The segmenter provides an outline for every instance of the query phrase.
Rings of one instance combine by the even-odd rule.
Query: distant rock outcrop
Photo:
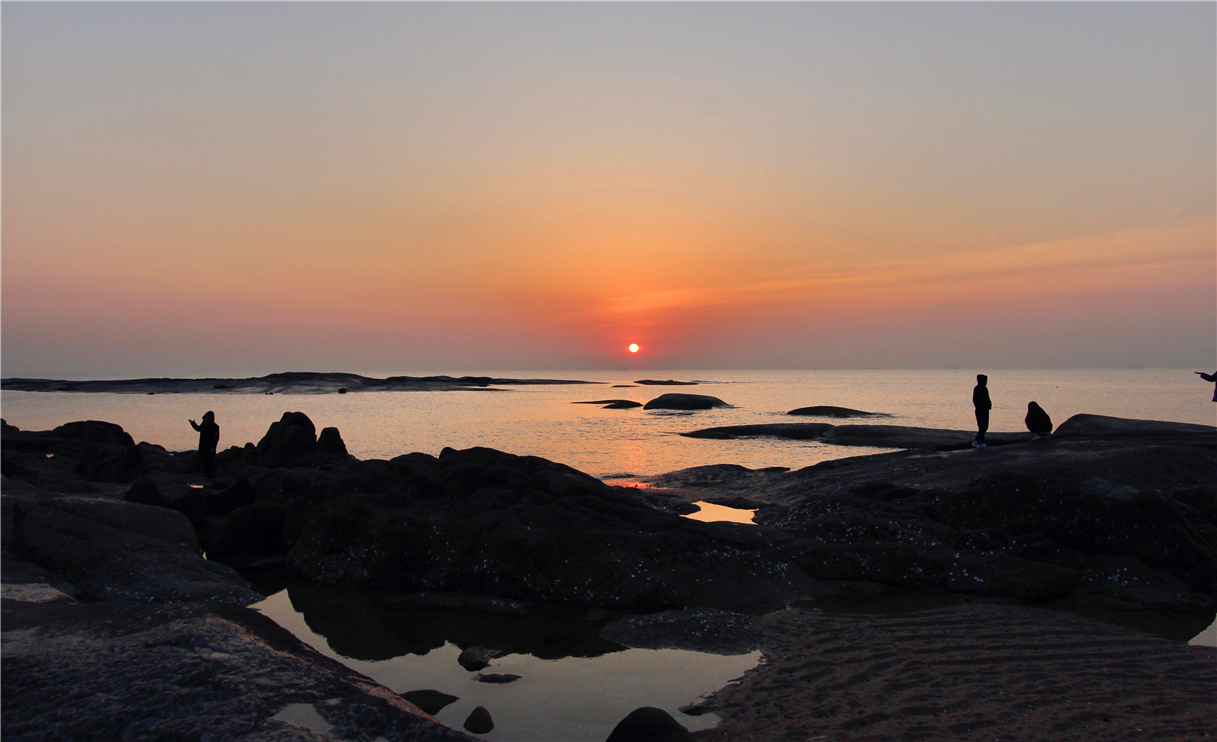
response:
[[[612,399],[608,400],[603,400],[574,402],[571,404],[583,404],[600,405],[604,409],[632,409],[642,407],[642,404],[631,400],[617,399]]]
[[[863,417],[891,417],[888,414],[862,411],[848,408],[829,406],[811,406],[791,410],[786,414],[794,416],[810,416],[840,418]]]
[[[705,395],[700,395],[673,393],[668,393],[660,396],[646,403],[644,409],[698,410],[729,406],[726,402],[716,397]]]

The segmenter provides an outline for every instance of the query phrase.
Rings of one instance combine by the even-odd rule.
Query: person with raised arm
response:
[[[216,454],[219,437],[219,427],[215,422],[214,411],[209,411],[204,414],[201,423],[196,423],[193,419],[189,420],[190,424],[199,434],[198,452],[204,477],[211,479],[215,477],[216,463]]]

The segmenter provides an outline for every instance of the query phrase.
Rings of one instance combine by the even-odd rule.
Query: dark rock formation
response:
[[[285,505],[267,502],[257,502],[250,505],[235,509],[209,529],[205,539],[205,545],[210,555],[216,558],[249,552],[260,553],[275,553],[284,551],[283,536],[287,510]]]
[[[462,651],[458,657],[458,662],[466,671],[475,672],[481,670],[489,666],[492,659],[501,653],[497,650],[489,650],[480,646],[473,646]]]
[[[660,396],[646,403],[643,409],[701,410],[728,406],[724,401],[715,397],[704,395],[669,393]]]
[[[161,495],[157,486],[154,481],[146,478],[142,478],[135,481],[125,496],[125,500],[133,503],[160,506],[164,506],[164,499]]]
[[[614,399],[610,400],[603,400],[574,402],[571,404],[590,404],[599,405],[606,409],[632,409],[642,407],[641,403],[636,402],[629,400]]]
[[[654,380],[646,379],[644,380],[638,380],[633,383],[640,385],[653,386],[674,386],[697,385],[699,382],[691,381],[661,380]]]
[[[1217,435],[1208,427],[1085,418],[1061,425],[1064,430],[1096,430],[1097,436],[1061,435],[1033,442],[1028,439],[985,451],[962,450],[929,454],[913,451],[832,461],[795,472],[767,474],[729,467],[703,467],[657,478],[652,483],[664,487],[702,486],[786,506],[761,509],[758,522],[801,534],[800,544],[788,552],[801,569],[817,579],[854,581],[1039,600],[1056,598],[1078,604],[1191,612],[1212,610],[1217,574],[1217,527],[1209,514],[1217,509]]]
[[[285,412],[279,421],[272,423],[264,437],[258,442],[256,449],[259,465],[273,468],[299,465],[306,466],[311,464],[317,447],[317,439],[315,426],[306,414],[298,412]]]
[[[833,406],[809,406],[788,411],[787,415],[800,416],[810,416],[839,418],[862,417],[891,417],[887,414],[863,411]]]
[[[660,709],[649,707],[642,707],[628,714],[613,730],[605,742],[694,742],[694,736],[666,712]]]
[[[348,453],[347,449],[339,431],[336,427],[325,427],[321,432],[318,438],[317,445],[317,453],[326,456],[347,457]]]
[[[477,447],[463,451],[446,449],[432,466],[422,466],[380,494],[350,494],[318,504],[289,554],[289,565],[298,575],[324,584],[434,591],[463,590],[539,602],[585,606],[658,609],[694,605],[755,610],[784,603],[807,590],[807,577],[774,549],[786,536],[754,527],[692,521],[655,509],[639,491],[611,487],[576,470],[535,457],[521,457]]]
[[[458,697],[434,690],[416,690],[401,694],[403,698],[412,703],[425,713],[434,716],[446,707],[459,699]]]
[[[494,723],[490,712],[482,706],[477,706],[469,715],[464,722],[463,726],[468,731],[474,734],[486,734],[494,730]]]
[[[479,673],[476,677],[477,682],[492,684],[507,684],[519,680],[522,676],[511,674],[491,674]]]
[[[168,509],[139,504],[77,498],[45,497],[19,501],[14,504],[11,547],[14,553],[69,580],[90,600],[124,603],[214,601],[245,605],[262,599],[232,568],[201,558],[199,545],[190,523],[178,513]]]
[[[712,609],[694,609],[679,611],[666,611],[648,615],[621,619],[602,627],[600,634],[603,638],[631,648],[652,649],[665,649],[669,648],[724,655],[744,654],[757,650],[761,643],[761,635],[755,616]]]
[[[245,741],[304,742],[321,738],[307,729],[280,719],[293,704],[309,704],[330,726],[333,739],[468,740],[466,735],[449,730],[367,678],[320,654],[253,610],[212,602],[136,605],[107,602],[83,605],[44,584],[12,585],[9,556],[5,556],[4,659],[2,705],[5,742],[45,742],[74,739],[199,739],[203,729],[206,738]],[[9,599],[15,593],[26,600]]]

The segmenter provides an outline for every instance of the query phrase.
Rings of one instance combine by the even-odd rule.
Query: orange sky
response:
[[[253,374],[287,370],[390,372],[515,369],[926,366],[1212,366],[1217,355],[1217,59],[1213,4],[391,4],[7,4],[3,6],[3,374],[57,376]]]

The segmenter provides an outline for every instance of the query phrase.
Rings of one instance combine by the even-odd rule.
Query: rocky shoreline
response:
[[[442,375],[421,377],[395,376],[381,379],[348,373],[282,372],[260,377],[236,378],[154,378],[119,380],[67,380],[12,378],[0,380],[0,387],[9,391],[158,394],[193,393],[314,394],[348,393],[374,391],[433,391],[486,390],[507,386],[597,384],[598,382],[551,379],[518,379],[475,376],[454,377]]]
[[[115,424],[83,421],[36,433],[3,425],[3,733],[7,739],[108,738],[182,737],[191,729],[222,729],[228,739],[464,739],[410,702],[316,653],[246,606],[261,598],[231,565],[277,567],[315,584],[483,595],[490,599],[625,610],[658,618],[615,628],[605,640],[640,646],[762,646],[766,663],[704,705],[726,721],[703,739],[785,739],[763,708],[799,688],[815,689],[815,673],[766,675],[776,666],[824,649],[793,626],[826,621],[816,601],[908,591],[937,592],[992,606],[990,621],[1040,622],[1030,605],[1177,615],[1206,626],[1217,610],[1217,431],[1207,427],[1076,415],[1048,440],[1016,441],[983,450],[935,450],[934,446],[834,461],[792,472],[717,465],[670,473],[640,488],[614,487],[562,464],[482,448],[361,461],[349,456],[336,428],[320,430],[302,413],[285,413],[258,443],[221,451],[216,481],[198,479],[196,454],[135,442]],[[812,704],[797,732],[837,739],[902,739],[925,726],[917,715],[889,709],[882,724],[835,717]],[[680,517],[696,498],[759,508],[755,525],[703,523]],[[1174,666],[1210,678],[1214,653],[1181,644]],[[283,710],[303,704],[328,726],[323,734],[284,720]],[[1122,714],[1143,728],[1158,723],[1123,706]],[[1171,707],[1186,716],[1197,703],[1195,692]],[[909,430],[904,436],[926,440],[954,432]],[[872,671],[890,666],[858,649]],[[167,702],[151,701],[156,687],[171,688]],[[973,738],[938,728],[931,738]],[[1047,664],[1034,672],[1065,672]]]

